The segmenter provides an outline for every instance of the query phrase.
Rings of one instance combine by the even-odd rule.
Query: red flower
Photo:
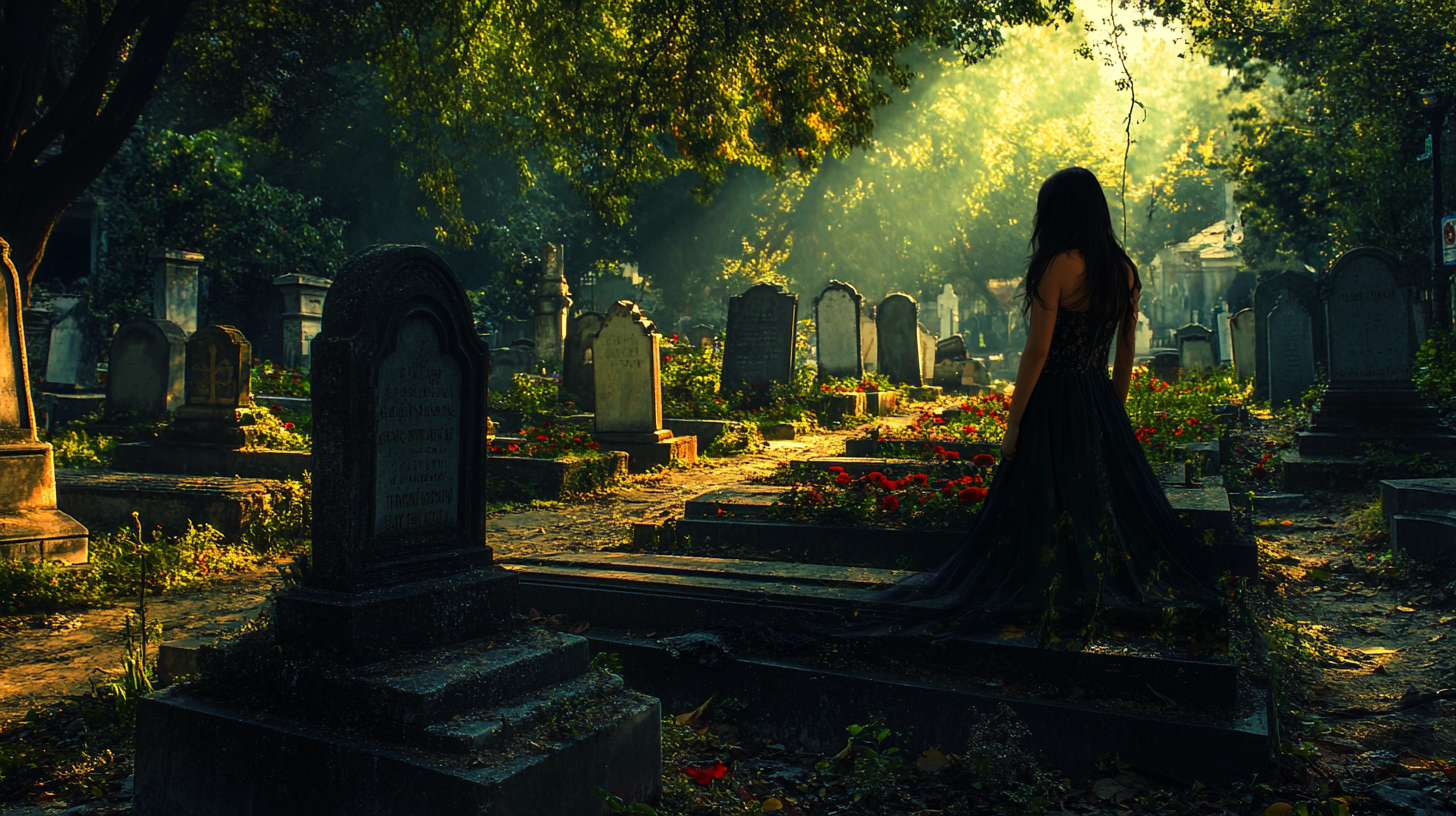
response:
[[[829,472],[832,474],[838,474],[844,472],[844,468],[838,465],[829,467]]]
[[[295,428],[295,424],[291,422],[285,422],[283,427],[288,430],[292,430]]]
[[[548,437],[545,435],[537,435],[535,440],[541,442],[548,441]]]
[[[593,442],[587,443],[586,447],[590,449],[595,450],[599,449],[599,443],[594,441]]]
[[[669,355],[665,355],[667,356],[664,356],[664,361],[667,362],[671,362],[673,358]]]
[[[887,479],[883,473],[876,471],[869,474],[864,478],[873,483],[879,483],[883,482]]]
[[[1254,478],[1260,479],[1265,478],[1267,472],[1265,466],[1262,464],[1258,464],[1253,467],[1251,472]]]
[[[708,786],[712,780],[721,778],[726,774],[728,769],[720,761],[711,766],[700,768],[685,767],[681,769],[700,786]]]
[[[878,505],[881,509],[888,512],[892,512],[898,509],[899,503],[899,499],[893,495],[886,495],[879,500]]]
[[[943,453],[945,459],[953,461],[959,460],[960,454],[955,451],[950,451],[948,450]]]
[[[679,343],[679,335],[675,334],[670,338],[670,342],[675,343]]]
[[[979,468],[989,468],[995,465],[995,458],[992,454],[986,453],[979,453],[972,458],[972,463]]]
[[[1274,440],[1270,439],[1265,441],[1265,446],[1271,449],[1277,447],[1277,443]]]
[[[986,488],[976,487],[967,487],[959,492],[958,497],[958,501],[963,504],[973,504],[982,502],[985,498],[988,492]]]
[[[901,482],[894,480],[884,480],[880,486],[886,490],[892,492],[899,489],[902,485]]]
[[[909,476],[907,480],[919,485],[924,486],[928,485],[928,476],[925,474],[914,474]]]
[[[842,486],[851,484],[853,480],[849,474],[841,472],[835,477],[835,483]]]
[[[512,443],[507,446],[507,450],[510,452],[519,452],[519,445],[515,443]]]

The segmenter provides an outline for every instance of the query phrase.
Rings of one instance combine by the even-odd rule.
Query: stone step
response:
[[[1342,456],[1312,456],[1293,450],[1282,451],[1281,490],[1287,493],[1303,493],[1314,490],[1344,492],[1364,490],[1370,480],[1366,474],[1365,463],[1359,459]]]
[[[1416,513],[1394,515],[1390,520],[1391,543],[1393,549],[1406,551],[1415,559],[1429,565],[1446,568],[1456,564],[1456,511],[1429,511]]]
[[[1441,432],[1442,428],[1438,426],[1426,429],[1412,425],[1388,430],[1383,428],[1379,432],[1357,427],[1356,432],[1310,431],[1296,434],[1296,443],[1300,455],[1307,458],[1335,457],[1362,457],[1370,445],[1389,445],[1398,450],[1403,448],[1411,453],[1433,453],[1447,460],[1456,458],[1456,436]]]
[[[266,479],[301,479],[305,473],[312,470],[311,453],[307,451],[287,451],[260,449],[231,449],[221,446],[156,442],[137,442],[116,445],[112,452],[112,464],[116,470],[126,472],[171,474],[201,476],[231,476]]]
[[[466,754],[481,750],[495,750],[512,737],[525,733],[560,712],[564,704],[586,700],[607,693],[619,693],[623,688],[621,677],[590,671],[579,676],[526,693],[499,705],[452,717],[446,721],[427,726],[425,730],[426,748],[454,754]]]
[[[858,610],[871,609],[914,614],[935,613],[932,605],[883,604],[877,591],[895,583],[913,583],[923,579],[920,574],[897,571],[668,556],[580,553],[517,558],[502,563],[519,575],[523,606],[590,622],[594,628],[667,634],[701,628],[720,621],[749,620],[835,623],[855,618]],[[1146,683],[1191,707],[1231,707],[1236,701],[1236,673],[1233,665],[1223,660],[1167,659],[1039,647],[1034,633],[1004,631],[951,643],[929,655],[929,662],[940,668],[966,672],[994,671],[1056,677],[1075,683],[1087,694],[1114,694]],[[888,655],[902,648],[923,651],[912,639],[887,643]]]
[[[590,634],[593,650],[617,654],[633,687],[660,698],[666,713],[688,712],[710,698],[734,698],[748,703],[737,719],[756,734],[772,735],[789,746],[827,755],[843,749],[846,725],[878,715],[891,730],[908,736],[895,744],[912,756],[933,745],[945,750],[964,745],[972,729],[1007,705],[1030,731],[1026,747],[1037,752],[1060,771],[1075,774],[1089,773],[1105,755],[1114,754],[1134,767],[1189,783],[1236,781],[1272,769],[1266,712],[1267,691],[1254,687],[1246,689],[1241,709],[1218,715],[1183,710],[1187,700],[1152,684],[1128,685],[1123,700],[1101,704],[1072,699],[1077,685],[1051,674],[1045,682],[1062,693],[1038,694],[1039,689],[990,680],[975,681],[952,677],[901,676],[886,670],[831,669],[781,657],[730,656],[715,665],[674,657],[660,644],[624,633],[593,628]],[[1178,705],[1173,708],[1153,694],[1149,686]]]
[[[161,526],[167,534],[185,533],[189,521],[196,525],[208,524],[234,540],[249,523],[266,515],[268,509],[284,495],[283,484],[276,480],[154,474],[56,468],[58,507],[94,531],[107,533],[120,527],[135,528],[131,513],[137,512],[145,529]]]
[[[1456,478],[1426,478],[1416,479],[1383,480],[1379,483],[1383,515],[1389,520],[1397,514],[1456,511]]]

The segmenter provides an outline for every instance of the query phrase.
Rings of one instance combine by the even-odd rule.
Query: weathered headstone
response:
[[[574,401],[578,411],[593,412],[595,403],[593,348],[596,336],[604,324],[605,316],[597,312],[584,312],[569,318],[564,346],[560,395],[562,401]]]
[[[9,257],[9,244],[0,238],[0,558],[18,561],[61,561],[84,564],[88,559],[88,530],[56,507],[56,487],[51,445],[38,441],[26,360],[19,277]]]
[[[593,785],[636,800],[649,798],[660,783],[658,705],[602,675],[589,674],[586,642],[577,636],[519,627],[511,621],[519,606],[516,574],[494,567],[484,521],[486,348],[475,334],[464,289],[439,256],[422,248],[384,247],[353,257],[338,276],[314,345],[313,396],[316,465],[311,555],[295,586],[279,593],[271,626],[199,656],[197,681],[147,696],[137,713],[135,803],[147,813],[288,814],[406,813],[421,810],[484,813],[504,812],[585,813],[600,809]],[[524,747],[499,740],[550,719],[574,731],[572,740]],[[594,700],[591,722],[573,713],[583,699]]]
[[[1144,356],[1150,353],[1152,338],[1151,324],[1148,316],[1139,314],[1135,330],[1135,356]]]
[[[534,347],[525,345],[510,345],[503,347],[493,347],[490,352],[491,367],[488,383],[489,390],[499,394],[504,394],[510,391],[516,374],[540,374],[540,368],[535,355]]]
[[[959,316],[959,298],[954,292],[952,285],[948,283],[944,285],[943,291],[937,298],[937,312],[940,337],[949,337],[960,333]]]
[[[709,347],[714,345],[718,336],[718,332],[716,328],[710,325],[701,323],[689,327],[683,331],[682,338],[687,344],[695,348]]]
[[[677,461],[690,463],[696,460],[696,437],[677,438],[663,427],[659,354],[660,338],[652,322],[644,317],[636,305],[628,301],[620,301],[611,307],[593,345],[595,388],[595,439],[603,449],[626,451],[629,455],[629,467],[635,472]]]
[[[782,287],[771,284],[757,284],[738,296],[731,297],[728,306],[727,330],[721,386],[727,392],[747,386],[755,388],[792,381],[797,313],[797,295],[787,293]]]
[[[1312,321],[1298,300],[1282,298],[1269,313],[1268,326],[1270,405],[1276,408],[1291,402],[1298,404],[1303,393],[1314,384],[1316,375],[1313,353]]]
[[[859,319],[860,324],[859,331],[861,360],[864,371],[878,371],[877,328],[874,318],[862,307]]]
[[[51,299],[52,319],[45,378],[48,386],[69,385],[80,391],[96,390],[99,385],[97,373],[102,332],[96,320],[89,312],[89,298],[83,295],[62,295]]]
[[[1321,301],[1315,276],[1303,271],[1289,271],[1266,277],[1257,284],[1253,296],[1256,365],[1253,373],[1255,399],[1268,398],[1268,374],[1265,364],[1269,358],[1267,331],[1268,314],[1281,297],[1298,299],[1311,319],[1316,368],[1328,365],[1327,353],[1326,316],[1324,305]]]
[[[567,324],[567,320],[572,302],[569,287],[564,275],[564,261],[562,248],[555,244],[545,243],[542,249],[542,275],[537,284],[535,330],[536,352],[541,362],[547,365],[561,363]]]
[[[155,266],[153,294],[153,318],[172,321],[190,335],[198,329],[199,279],[199,269],[205,257],[196,253],[172,250],[155,250],[149,255]]]
[[[1233,314],[1229,311],[1226,307],[1215,313],[1216,319],[1215,329],[1218,337],[1218,364],[1223,365],[1230,365],[1233,361],[1232,336],[1230,323]]]
[[[815,320],[817,335],[817,359],[819,372],[822,377],[862,377],[864,372],[860,338],[862,296],[849,284],[838,281],[831,281],[815,300]]]
[[[107,385],[106,411],[110,414],[136,413],[146,416],[162,416],[182,405],[185,399],[185,365],[186,335],[175,323],[163,320],[139,319],[121,325],[113,337],[110,349]]]
[[[1187,372],[1197,369],[1212,369],[1217,361],[1214,352],[1214,343],[1216,339],[1212,331],[1203,326],[1195,324],[1188,324],[1178,329],[1173,336],[1180,355],[1180,368]]]
[[[918,305],[914,299],[902,293],[895,293],[886,297],[876,310],[876,321],[877,371],[895,384],[918,386],[922,385],[922,364],[920,346],[920,331],[918,323]]]
[[[54,315],[49,307],[34,306],[23,309],[24,329],[24,345],[28,367],[29,381],[33,390],[45,379],[49,355],[49,348],[51,337],[51,326]]]
[[[273,281],[273,285],[278,288],[282,296],[280,363],[289,366],[306,366],[310,364],[311,342],[320,330],[324,303],[333,281],[326,278],[296,274],[277,276]]]
[[[1165,382],[1172,383],[1179,381],[1181,357],[1180,352],[1164,351],[1155,354],[1149,369],[1153,377]]]
[[[1251,307],[1235,313],[1229,321],[1236,380],[1242,382],[1254,378],[1258,362],[1256,355],[1256,333],[1254,324],[1255,312]]]
[[[938,338],[922,326],[917,326],[919,335],[921,365],[920,365],[922,381],[927,381],[934,377],[935,358]]]
[[[605,312],[614,303],[624,300],[640,303],[643,292],[643,279],[636,264],[622,264],[620,274],[605,276],[598,281],[593,292],[595,310]]]

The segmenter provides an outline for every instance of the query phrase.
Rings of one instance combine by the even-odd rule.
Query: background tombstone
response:
[[[636,264],[622,264],[620,274],[605,276],[598,281],[593,290],[593,305],[596,310],[605,312],[614,303],[624,300],[640,303],[643,292],[643,279]]]
[[[593,412],[595,404],[595,390],[593,356],[593,346],[597,334],[604,325],[605,316],[600,313],[587,311],[573,316],[568,321],[562,361],[562,378],[559,395],[563,402],[572,400],[580,412]]]
[[[50,300],[53,316],[45,377],[48,390],[55,390],[53,386],[73,386],[76,390],[89,391],[98,389],[97,366],[100,355],[101,329],[89,311],[89,298],[84,295],[61,295]]]
[[[817,339],[816,352],[820,377],[847,377],[862,378],[864,370],[862,357],[861,318],[862,297],[852,285],[832,279],[814,302]]]
[[[153,318],[172,321],[190,335],[197,330],[199,319],[199,268],[204,259],[201,254],[174,250],[154,250],[150,256],[155,265],[153,296]]]
[[[1254,398],[1268,399],[1267,362],[1269,358],[1267,331],[1268,314],[1280,298],[1288,296],[1299,300],[1311,319],[1316,368],[1328,366],[1328,345],[1324,305],[1321,301],[1315,276],[1303,271],[1288,271],[1263,278],[1255,287],[1253,297],[1255,343]]]
[[[1214,349],[1216,338],[1213,332],[1205,327],[1197,324],[1187,324],[1174,332],[1174,341],[1180,356],[1180,368],[1185,371],[1200,369],[1208,370],[1214,367],[1217,360]]]
[[[611,307],[593,345],[595,388],[595,432],[593,436],[603,450],[626,451],[629,456],[629,467],[634,473],[678,461],[693,462],[696,458],[696,437],[676,437],[663,427],[660,372],[660,337],[651,321],[644,317],[637,306],[629,301],[620,301]]]
[[[38,305],[34,304],[30,307],[23,309],[24,331],[24,345],[26,353],[29,380],[33,392],[45,377],[49,354],[52,321],[54,316],[48,305]]]
[[[1276,408],[1291,402],[1298,405],[1304,392],[1314,384],[1316,376],[1313,353],[1312,321],[1297,298],[1280,299],[1269,313],[1267,330],[1269,354],[1268,364],[1269,372],[1270,406]]]
[[[1147,315],[1139,315],[1135,329],[1135,356],[1145,356],[1149,354],[1151,349],[1152,335],[1151,323]]]
[[[861,308],[859,320],[859,330],[861,362],[864,371],[872,372],[878,370],[878,360],[877,327],[874,318],[867,312],[871,310]]]
[[[700,323],[689,327],[682,332],[682,338],[689,345],[695,348],[711,347],[716,344],[718,333],[716,328],[707,324]]]
[[[1251,307],[1235,313],[1230,320],[1230,328],[1236,379],[1241,382],[1254,378],[1258,363],[1256,350],[1255,313]]]
[[[544,364],[549,366],[561,362],[569,312],[572,301],[568,284],[564,276],[564,261],[562,249],[557,244],[545,243],[542,248],[542,274],[537,286],[534,336],[538,358]]]
[[[876,310],[876,321],[877,371],[898,385],[921,386],[923,382],[921,371],[920,330],[918,323],[918,305],[914,299],[902,293],[895,293],[886,297]]]
[[[1180,356],[1179,352],[1163,351],[1154,355],[1150,368],[1152,375],[1158,379],[1170,383],[1178,382],[1180,371]]]
[[[772,383],[786,383],[792,381],[797,313],[797,295],[789,294],[780,286],[769,284],[757,284],[738,296],[731,297],[728,306],[727,332],[721,386],[724,391],[733,391],[745,386],[756,387]]]
[[[920,347],[919,345],[921,363],[920,367],[922,382],[927,382],[934,377],[935,360],[938,338],[923,326],[917,325]]]
[[[952,285],[948,283],[943,286],[943,291],[937,298],[937,312],[940,337],[947,338],[960,333],[959,318],[959,298],[954,292]]]
[[[175,323],[163,320],[139,319],[123,324],[112,338],[107,383],[106,410],[108,414],[135,413],[148,416],[162,416],[179,407],[185,401],[185,367],[186,335]]]
[[[280,315],[280,361],[284,366],[295,367],[309,365],[312,339],[320,332],[324,302],[332,283],[331,279],[297,274],[290,274],[275,277],[272,284],[277,287],[282,297],[282,309]]]
[[[1218,365],[1230,365],[1233,361],[1232,337],[1230,324],[1232,316],[1225,302],[1219,309],[1215,310],[1215,329],[1218,341]]]

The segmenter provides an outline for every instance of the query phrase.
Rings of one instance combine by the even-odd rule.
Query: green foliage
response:
[[[556,459],[564,457],[590,458],[600,447],[599,443],[591,440],[589,432],[581,426],[544,422],[537,426],[523,429],[520,442],[500,440],[489,446],[489,452],[496,455],[549,459]]]
[[[268,360],[254,360],[251,367],[251,383],[253,393],[277,396],[308,398],[311,393],[311,383],[308,366],[292,368],[274,363]]]
[[[110,467],[112,451],[117,441],[114,437],[103,435],[92,436],[84,430],[70,428],[51,434],[48,440],[52,446],[55,467],[86,469],[102,469]]]
[[[719,457],[758,452],[767,449],[767,444],[757,424],[734,422],[723,429],[706,448],[704,454],[708,456]]]
[[[524,414],[534,416],[560,414],[561,408],[558,397],[559,382],[551,378],[518,373],[513,376],[509,390],[505,393],[491,392],[490,404],[493,409],[518,411]]]
[[[1000,703],[995,714],[978,718],[969,736],[964,762],[975,776],[974,786],[989,797],[997,812],[1011,814],[1042,814],[1051,812],[1052,806],[1070,787],[1070,781],[1046,767],[1025,744],[1031,735],[1030,731],[1009,706]]]
[[[1421,345],[1415,357],[1415,372],[1412,379],[1417,388],[1437,407],[1445,407],[1456,394],[1456,332],[1444,331],[1432,331]]]
[[[807,339],[801,331],[796,340],[796,363],[790,383],[770,383],[767,387],[735,389],[722,385],[723,351],[717,347],[696,347],[683,343],[663,342],[660,347],[660,366],[665,417],[690,419],[732,419],[755,424],[807,421],[814,418],[821,391],[815,383],[815,369],[803,363],[807,353]],[[748,437],[727,439],[720,451],[745,451],[755,449],[760,438]]]
[[[1251,386],[1237,382],[1230,367],[1221,367],[1204,376],[1181,374],[1177,383],[1166,383],[1152,376],[1148,368],[1134,368],[1126,409],[1137,436],[1150,460],[1169,461],[1176,457],[1176,448],[1187,443],[1217,438],[1218,432],[1213,407],[1220,404],[1240,403],[1248,398]]]
[[[311,451],[311,438],[305,429],[301,429],[294,421],[283,418],[281,409],[277,414],[271,410],[252,410],[249,415],[253,421],[254,435],[250,437],[249,443],[251,448],[269,450],[302,451]],[[306,427],[311,428],[311,415]]]

